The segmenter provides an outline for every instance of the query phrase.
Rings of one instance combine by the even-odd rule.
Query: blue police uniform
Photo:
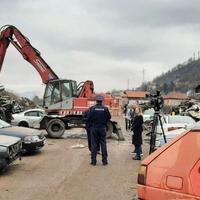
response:
[[[97,103],[95,106],[91,107],[89,112],[88,115],[88,120],[90,124],[91,128],[91,163],[92,165],[96,165],[96,157],[98,148],[98,144],[100,144],[102,153],[102,161],[105,166],[107,163],[107,159],[108,155],[107,154],[106,135],[107,122],[111,119],[111,116],[109,111],[108,108],[102,105],[103,97],[98,95],[96,99]]]
[[[90,128],[91,130],[90,123],[88,121],[88,117],[89,109],[84,112],[82,118],[83,116],[83,121],[84,121],[86,126],[85,127],[87,135],[88,143],[88,148],[91,153],[91,132]],[[97,149],[98,154],[100,150],[100,146],[98,143],[97,148]]]

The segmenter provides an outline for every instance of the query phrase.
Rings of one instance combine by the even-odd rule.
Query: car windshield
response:
[[[12,126],[11,125],[4,121],[0,119],[0,128],[4,128]]]

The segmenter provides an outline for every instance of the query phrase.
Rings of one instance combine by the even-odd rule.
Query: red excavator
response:
[[[83,112],[87,110],[91,106],[95,104],[95,98],[94,87],[93,82],[89,80],[77,84],[76,80],[60,79],[50,67],[44,60],[41,56],[40,52],[30,44],[30,42],[15,26],[11,25],[4,25],[0,30],[0,70],[1,70],[5,55],[8,47],[10,43],[19,51],[25,60],[32,64],[33,67],[37,70],[41,77],[43,83],[46,84],[46,87],[43,99],[43,105],[45,109],[46,113],[39,126],[46,129],[50,137],[57,138],[61,137],[66,129],[71,125],[79,126],[84,124],[82,117]],[[120,108],[119,105],[119,100],[109,95],[104,94],[104,105],[108,107],[113,115],[114,114],[118,113]],[[124,138],[120,128],[118,127],[117,122],[111,121],[108,126],[107,136],[111,136],[112,132],[117,134],[119,140],[123,140]]]

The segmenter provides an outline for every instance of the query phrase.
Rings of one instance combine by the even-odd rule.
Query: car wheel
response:
[[[24,127],[29,127],[29,124],[27,122],[23,121],[19,123],[19,126]]]
[[[0,159],[0,171],[3,171],[7,166],[7,164],[6,159]]]
[[[47,130],[48,134],[49,137],[56,138],[60,138],[64,133],[65,129],[65,125],[63,121],[59,119],[53,119],[48,122],[46,130]]]

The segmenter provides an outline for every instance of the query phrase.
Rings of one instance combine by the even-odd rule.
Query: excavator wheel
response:
[[[64,133],[65,129],[65,125],[63,121],[59,119],[52,119],[47,123],[47,127],[46,129],[48,133],[48,136],[52,138],[60,138]]]
[[[112,122],[108,122],[107,125],[107,129],[106,138],[110,138],[113,132],[113,126]]]

